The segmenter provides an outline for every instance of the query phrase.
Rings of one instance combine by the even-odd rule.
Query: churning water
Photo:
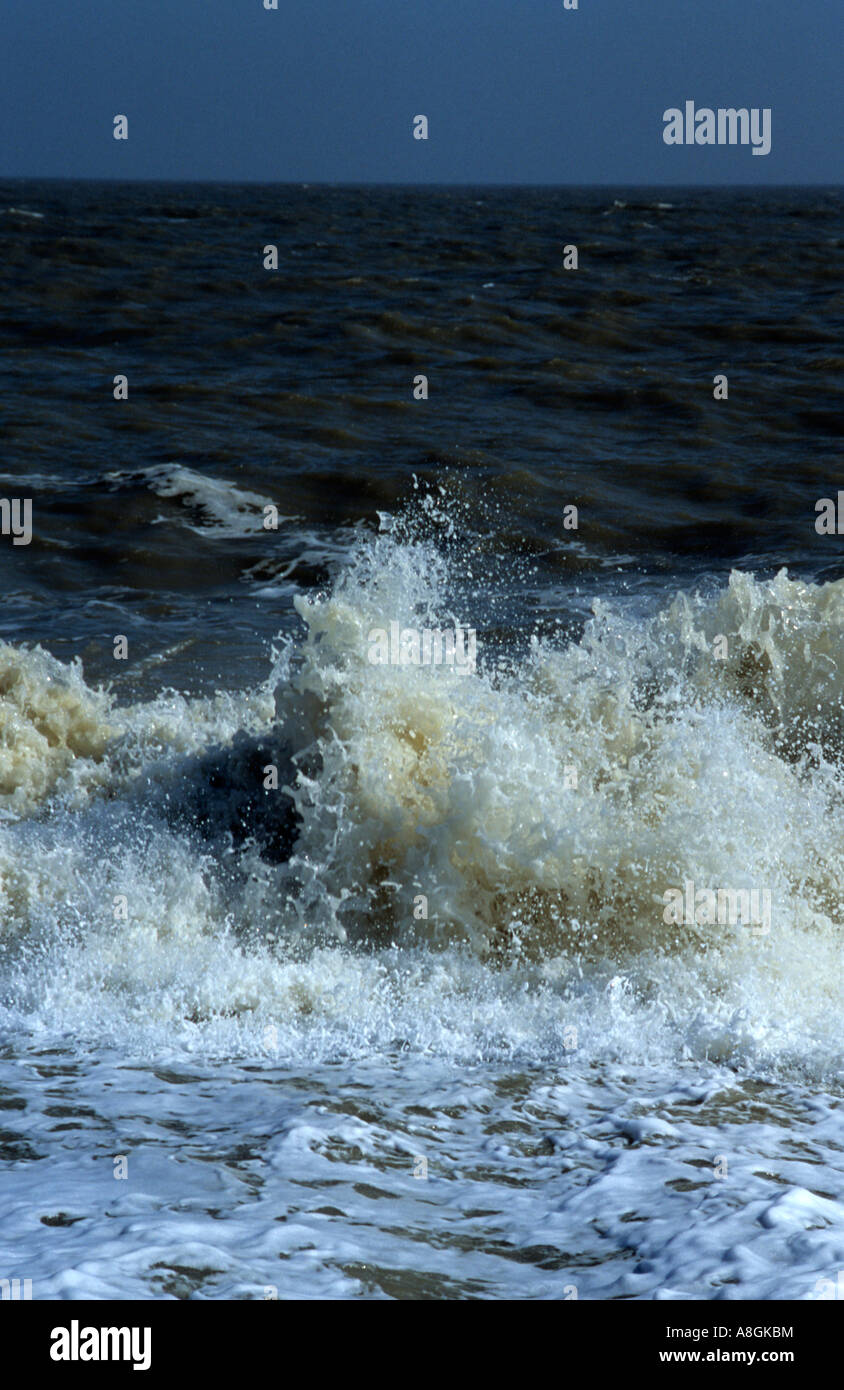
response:
[[[33,497],[32,545],[4,545],[0,725],[0,1274],[32,1279],[34,1297],[355,1297],[808,1298],[843,1265],[844,590],[837,539],[816,534],[814,501],[835,492],[835,390],[840,390],[841,254],[839,195],[608,194],[2,186],[5,495]],[[372,663],[369,635],[388,627],[477,630],[476,668]],[[666,913],[665,892],[686,885],[770,893],[769,928]],[[275,240],[284,251],[279,278],[261,270],[260,249]],[[581,246],[577,275],[559,271],[559,238]],[[803,244],[800,291],[789,281],[787,244]],[[730,375],[730,401],[712,401],[712,375]],[[129,375],[129,402],[110,399],[115,372]],[[430,400],[412,401],[415,373],[430,376]],[[115,635],[128,636],[130,660],[113,660]],[[717,224],[735,254],[708,239]],[[559,520],[573,502],[578,530]]]

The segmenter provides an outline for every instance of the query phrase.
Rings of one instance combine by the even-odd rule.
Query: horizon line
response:
[[[0,183],[15,182],[124,184],[155,184],[281,187],[294,187],[302,189],[367,188],[401,188],[424,189],[458,188],[469,189],[584,189],[627,188],[669,189],[691,191],[710,190],[744,190],[758,192],[780,189],[819,189],[833,191],[844,189],[844,182],[684,183],[669,183],[657,181],[626,182],[622,180],[586,182],[529,181],[525,182],[485,180],[477,182],[458,181],[350,180],[227,178],[124,177],[79,175],[0,174]]]

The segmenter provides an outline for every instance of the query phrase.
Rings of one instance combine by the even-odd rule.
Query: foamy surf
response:
[[[280,643],[260,687],[198,700],[171,691],[128,706],[41,650],[0,646],[0,1032],[9,1045],[9,1096],[28,1116],[27,1131],[5,1133],[11,1210],[37,1211],[50,1236],[15,1236],[43,1297],[260,1297],[266,1285],[313,1296],[559,1296],[564,1283],[583,1297],[808,1297],[844,1256],[844,1179],[836,1098],[842,1075],[840,641],[843,587],[736,573],[718,594],[678,594],[650,617],[600,601],[579,642],[530,641],[502,658],[467,605],[458,560],[396,528],[360,543],[324,593],[297,601],[302,633]],[[475,667],[372,662],[370,634],[395,622],[415,630],[475,622],[479,646]],[[666,919],[665,890],[698,887],[770,890],[770,924]],[[99,1171],[79,1173],[79,1153],[101,1156],[129,1150],[139,1188],[114,1194],[103,1214]],[[220,1172],[203,1161],[205,1129],[223,1114],[232,1156]],[[423,1263],[405,1258],[409,1227]]]
[[[651,619],[636,619],[599,602],[580,642],[558,647],[537,639],[507,662],[484,662],[482,624],[477,669],[464,674],[444,666],[371,664],[367,634],[391,620],[418,628],[451,624],[449,565],[430,546],[385,535],[361,543],[356,557],[321,598],[296,600],[305,636],[283,647],[262,688],[200,701],[172,694],[126,708],[42,651],[2,647],[0,887],[7,954],[6,1007],[19,1016],[25,998],[74,1027],[158,1020],[178,1028],[236,1018],[257,1041],[264,1027],[326,1030],[354,1054],[358,1027],[390,1033],[399,1017],[410,1044],[484,1056],[497,1047],[551,1058],[566,1026],[584,1038],[612,980],[627,1002],[629,1039],[597,1031],[619,1049],[658,1036],[670,1051],[833,1074],[840,1065],[841,933],[844,831],[840,761],[842,587],[734,574],[720,596],[680,595]],[[666,893],[700,889],[769,893],[770,921],[667,920]],[[455,1016],[435,1043],[429,1016],[448,979]],[[473,1021],[499,992],[506,1004],[488,1036]]]

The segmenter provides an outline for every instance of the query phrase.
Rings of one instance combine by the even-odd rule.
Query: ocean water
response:
[[[390,189],[0,183],[0,496],[32,499],[32,543],[0,545],[0,1278],[32,1279],[33,1298],[245,1298],[812,1299],[844,1266],[844,972],[844,570],[840,537],[816,531],[816,504],[841,482],[842,203],[840,191]],[[475,667],[372,663],[372,631],[472,628],[478,641]],[[666,910],[666,892],[762,894],[768,913],[736,922]],[[128,376],[129,400],[112,399],[114,374]],[[563,269],[564,245],[578,245],[578,271]],[[278,245],[279,271],[263,270],[266,245]],[[712,399],[716,374],[728,375],[729,399]],[[413,400],[416,375],[428,376],[429,399]]]

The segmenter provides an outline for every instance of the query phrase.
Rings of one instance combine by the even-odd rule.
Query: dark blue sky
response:
[[[565,11],[562,0],[279,0],[279,11],[267,12],[261,0],[65,0],[59,4],[3,0],[0,64],[0,176],[34,176],[307,181],[633,183],[841,183],[844,0],[580,0],[578,11]],[[767,157],[752,157],[749,147],[668,147],[662,141],[662,112],[691,98],[700,106],[771,107],[773,148]],[[428,143],[412,139],[412,117],[421,112],[431,121]],[[112,119],[119,112],[129,116],[129,142],[112,139]]]

